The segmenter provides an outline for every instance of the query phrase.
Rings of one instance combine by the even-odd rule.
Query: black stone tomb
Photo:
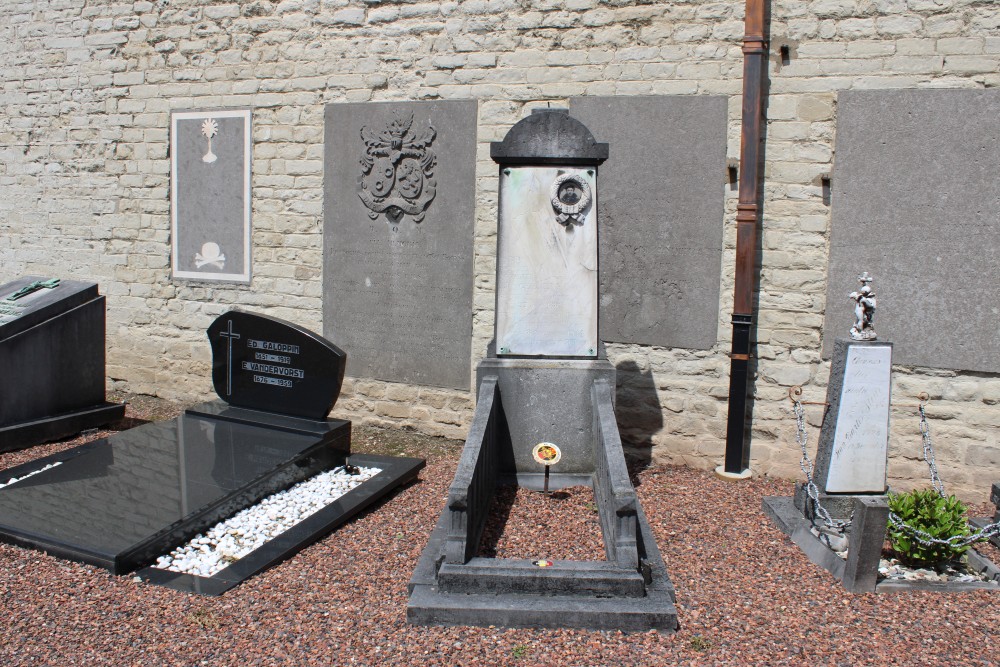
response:
[[[120,419],[124,414],[124,405],[108,403],[105,399],[105,300],[94,283],[26,276],[0,286],[0,451],[9,451],[57,439]]]
[[[60,464],[0,489],[0,536],[2,540],[124,573],[144,566],[223,519],[310,476],[343,464],[380,468],[382,472],[255,551],[209,578],[146,567],[137,572],[144,580],[192,592],[218,595],[259,571],[289,557],[380,499],[393,489],[414,479],[424,464],[423,459],[350,454],[350,422],[326,418],[339,394],[346,358],[341,350],[312,332],[274,318],[233,311],[218,318],[207,330],[213,350],[213,377],[217,393],[231,401],[198,404],[173,421],[149,424],[0,473],[0,483],[35,472],[54,462]]]

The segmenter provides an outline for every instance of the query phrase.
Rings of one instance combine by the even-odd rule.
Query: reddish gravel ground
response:
[[[205,598],[141,584],[94,567],[66,562],[32,551],[0,544],[0,665],[240,665],[525,665],[596,666],[625,665],[997,665],[1000,621],[1000,593],[848,595],[775,529],[760,510],[762,496],[791,494],[792,483],[763,478],[741,483],[722,482],[706,472],[677,467],[653,467],[637,472],[638,491],[675,584],[681,629],[674,635],[558,630],[509,630],[497,628],[427,628],[405,623],[406,583],[443,506],[460,452],[460,444],[401,432],[355,428],[355,450],[424,456],[429,460],[420,480],[282,565],[265,572],[219,598]],[[0,470],[101,435],[0,455]],[[128,413],[132,420],[168,418],[177,408],[134,396]],[[530,505],[537,498],[513,501],[504,535],[537,518]],[[560,542],[560,520],[546,523],[547,545]],[[562,506],[579,512],[572,499]]]
[[[588,487],[573,487],[554,492],[550,495],[512,486],[502,486],[497,489],[483,533],[478,556],[511,559],[588,560],[605,560],[606,556],[593,491]]]

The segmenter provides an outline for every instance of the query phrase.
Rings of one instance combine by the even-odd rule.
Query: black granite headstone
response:
[[[125,406],[105,402],[105,302],[94,283],[34,276],[26,276],[0,286],[0,451],[24,447],[59,438],[122,418]]]
[[[326,418],[338,398],[344,377],[346,354],[330,342],[303,328],[276,318],[246,312],[232,311],[217,318],[207,330],[213,353],[213,382],[217,394],[229,405],[320,420]]]

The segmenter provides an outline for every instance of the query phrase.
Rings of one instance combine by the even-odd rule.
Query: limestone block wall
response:
[[[111,387],[189,401],[210,397],[210,355],[204,331],[215,317],[236,304],[322,330],[322,197],[324,104],[345,101],[476,99],[479,103],[475,267],[472,359],[482,357],[493,328],[497,172],[488,147],[532,107],[588,95],[729,95],[729,157],[738,157],[742,66],[743,2],[735,1],[466,0],[459,2],[296,0],[243,2],[68,0],[6,1],[0,13],[0,282],[28,272],[96,280],[108,298],[108,373]],[[757,474],[799,478],[795,425],[786,391],[801,383],[808,400],[823,400],[830,363],[820,360],[831,217],[821,178],[833,170],[838,91],[857,88],[988,87],[1000,86],[1000,8],[994,0],[776,0],[772,4],[770,77],[752,467]],[[253,281],[247,286],[169,280],[168,126],[170,110],[253,107]],[[620,370],[619,417],[626,439],[658,459],[706,468],[720,464],[724,445],[737,195],[719,180],[726,207],[718,345],[707,352],[616,344],[608,352]],[[896,367],[893,400],[911,404],[926,390],[939,467],[950,489],[971,500],[984,500],[1000,468],[1000,374]],[[348,381],[335,414],[360,421],[408,427],[432,434],[464,437],[474,406],[474,393],[357,379]],[[893,410],[890,482],[897,488],[926,485],[914,410]],[[822,414],[813,407],[808,418],[815,428]]]

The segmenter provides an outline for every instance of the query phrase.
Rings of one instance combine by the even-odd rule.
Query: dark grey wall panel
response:
[[[600,196],[600,273],[601,285],[600,336],[602,340],[708,350],[717,341],[726,168],[727,124],[727,98],[722,96],[654,96],[650,97],[588,97],[572,99],[570,112],[591,130],[598,141],[610,143],[610,158],[600,167],[598,185]]]
[[[324,335],[347,353],[347,375],[468,390],[470,379],[477,102],[473,101],[436,101],[426,102],[353,103],[327,105],[325,119],[324,214]]]
[[[878,305],[873,323],[880,339],[894,342],[894,364],[997,372],[1000,347],[1000,191],[997,174],[1000,163],[1000,90],[950,90],[885,90],[840,92],[838,102],[835,170],[833,182],[831,246],[824,335],[824,355],[829,355],[834,337],[846,337],[853,320],[853,303],[847,295],[858,287],[856,276],[866,269],[874,276]]]

